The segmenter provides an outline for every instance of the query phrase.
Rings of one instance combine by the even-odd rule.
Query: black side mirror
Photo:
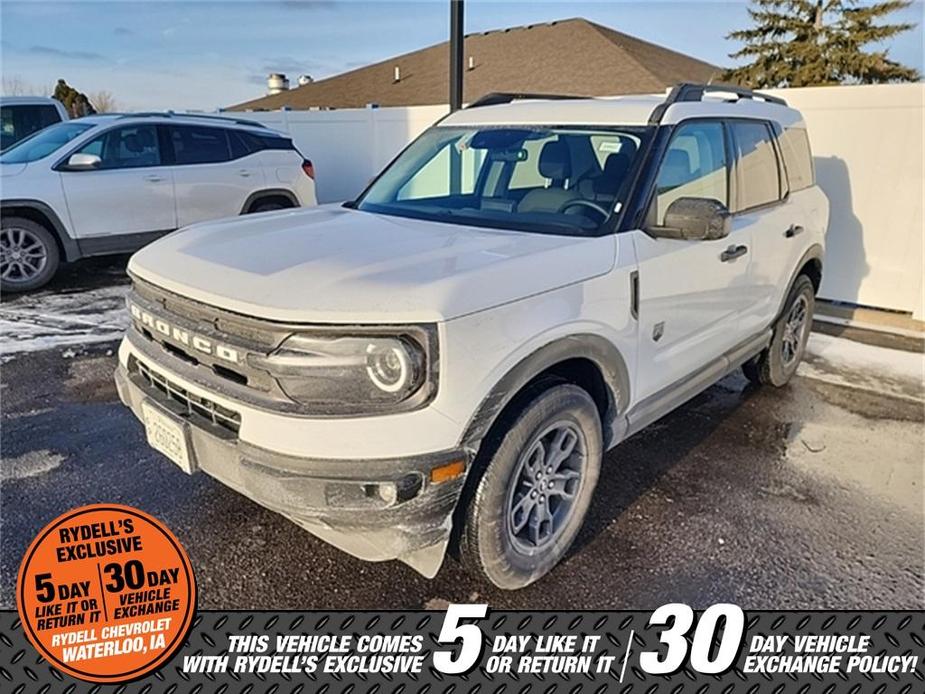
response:
[[[726,206],[714,199],[704,198],[683,197],[677,199],[670,204],[666,212],[663,225],[650,227],[646,230],[655,237],[689,240],[717,240],[728,236],[731,227],[729,211]]]

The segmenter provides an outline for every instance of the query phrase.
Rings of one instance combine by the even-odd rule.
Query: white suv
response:
[[[121,398],[145,424],[149,442],[189,473],[201,470],[364,560],[400,559],[428,577],[435,575],[451,542],[464,563],[501,588],[521,588],[547,573],[565,554],[583,523],[606,451],[740,366],[753,381],[781,386],[792,377],[804,352],[820,277],[829,203],[816,185],[806,131],[800,114],[777,99],[744,91],[682,84],[666,96],[582,99],[491,96],[445,118],[418,138],[351,204],[197,226],[158,242],[132,257],[131,327],[120,348],[116,379]]]
[[[160,114],[96,115],[53,125],[12,146],[0,156],[2,227],[0,234],[0,290],[21,292],[42,286],[52,278],[62,260],[72,261],[82,257],[133,251],[165,233],[194,223],[247,213],[316,204],[313,165],[300,154],[289,137],[249,121],[210,116]]]

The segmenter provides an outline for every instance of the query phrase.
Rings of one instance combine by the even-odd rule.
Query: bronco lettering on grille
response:
[[[185,346],[231,363],[238,364],[240,360],[240,355],[237,349],[213,341],[200,335],[193,334],[182,328],[175,326],[143,309],[134,304],[130,304],[129,308],[132,316],[143,325],[171,340]]]

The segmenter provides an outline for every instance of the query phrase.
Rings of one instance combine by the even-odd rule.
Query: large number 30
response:
[[[690,650],[691,667],[698,672],[706,674],[718,674],[726,671],[732,666],[740,649],[744,630],[744,613],[740,607],[730,604],[715,604],[704,611],[695,629]],[[671,674],[683,667],[688,655],[688,642],[686,636],[694,624],[695,614],[689,605],[675,603],[663,605],[654,611],[648,625],[667,627],[660,632],[660,642],[668,647],[664,655],[658,651],[648,651],[640,653],[640,667],[649,674]],[[725,626],[715,654],[711,653],[720,618],[725,618]]]

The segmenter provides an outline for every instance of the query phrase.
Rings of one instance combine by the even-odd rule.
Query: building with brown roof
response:
[[[489,92],[519,92],[573,94],[595,96],[659,92],[680,81],[708,82],[719,75],[720,68],[688,56],[616,31],[581,18],[563,20],[465,35],[464,101],[470,102]],[[385,107],[442,104],[448,102],[449,59],[448,42],[435,45],[298,87],[232,106],[229,110],[274,110],[286,107],[296,110],[319,108],[361,108],[371,104]]]

